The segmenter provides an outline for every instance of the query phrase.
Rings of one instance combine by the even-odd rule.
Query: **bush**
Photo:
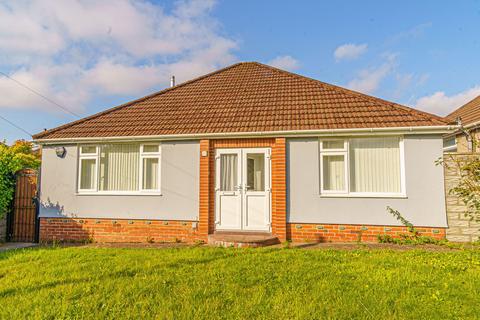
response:
[[[39,168],[40,162],[39,155],[34,153],[32,149],[33,145],[31,142],[20,140],[14,143],[13,145],[9,146],[4,142],[0,142],[0,218],[3,218],[13,198],[15,183],[15,173],[20,170],[28,168],[35,169]]]
[[[390,207],[387,207],[387,211],[399,221],[408,229],[408,233],[402,234],[399,235],[399,238],[395,238],[391,236],[386,234],[382,235],[378,235],[377,239],[381,243],[408,244],[413,244],[411,245],[422,244],[445,244],[448,240],[438,240],[432,237],[426,236],[422,236],[416,229],[411,222],[402,216],[400,212]]]

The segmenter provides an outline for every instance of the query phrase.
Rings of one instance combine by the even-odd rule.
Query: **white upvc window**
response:
[[[78,192],[81,194],[160,194],[161,149],[159,144],[136,144],[116,143],[118,144],[84,145],[79,147],[79,165]]]
[[[348,144],[346,140],[340,139],[335,140],[322,140],[320,143],[321,150],[320,159],[320,165],[322,174],[321,187],[322,194],[348,194],[348,180],[347,176],[348,168],[348,155],[347,148]]]
[[[97,192],[97,175],[98,153],[98,147],[89,145],[87,146],[81,146],[79,149],[79,166],[78,171],[79,175],[78,184],[78,190],[88,192]]]
[[[403,138],[396,136],[388,136],[386,137],[370,137],[327,139],[320,139],[320,190],[322,196],[372,197],[406,197],[405,184]]]
[[[140,190],[147,192],[160,192],[160,178],[161,156],[160,146],[157,144],[145,144],[141,146],[140,161]]]

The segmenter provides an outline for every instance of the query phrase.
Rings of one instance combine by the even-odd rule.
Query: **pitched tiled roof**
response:
[[[455,121],[459,117],[461,118],[463,125],[467,125],[475,122],[480,121],[480,96],[479,96],[460,107],[446,117],[452,121]]]
[[[221,133],[241,133],[301,130],[400,127],[445,125],[445,121],[440,117],[403,106],[281,70],[255,62],[246,62],[236,64],[198,78],[80,120],[35,135],[34,139],[78,138],[95,137],[134,136]]]

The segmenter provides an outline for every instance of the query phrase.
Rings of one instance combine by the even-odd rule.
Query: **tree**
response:
[[[40,164],[40,156],[32,150],[34,144],[23,140],[19,140],[9,147],[5,142],[0,142],[0,218],[3,218],[13,198],[15,185],[15,173],[25,168],[37,169]]]

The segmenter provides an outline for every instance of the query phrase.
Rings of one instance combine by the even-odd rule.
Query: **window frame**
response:
[[[99,156],[99,150],[98,146],[86,145],[81,145],[83,146],[79,146],[78,155],[79,153],[78,168],[78,183],[77,188],[78,192],[97,192],[98,190],[98,178]],[[82,160],[95,160],[95,167],[94,184],[94,188],[88,189],[83,189],[81,188],[82,166]],[[95,147],[95,153],[83,153],[81,148],[85,146],[92,147]]]
[[[326,195],[345,195],[349,193],[349,164],[348,166],[349,160],[348,149],[344,150],[349,147],[344,140],[344,149],[327,149],[323,149],[323,141],[320,142],[321,147],[320,156],[320,165],[321,179],[320,185],[321,189],[321,194]],[[344,160],[344,190],[328,190],[324,189],[324,156],[343,156]]]
[[[406,190],[404,146],[404,137],[395,135],[396,136],[367,136],[332,138],[319,138],[319,149],[320,197],[340,197],[363,198],[407,198]],[[350,140],[354,139],[383,138],[390,138],[392,137],[399,138],[400,176],[400,192],[350,192],[350,181],[351,177],[350,168]],[[344,183],[345,187],[345,191],[324,190],[323,179],[324,174],[323,170],[323,157],[326,155],[344,155],[345,163],[345,179]],[[323,148],[323,141],[342,140],[344,141],[344,149],[327,149]]]
[[[160,144],[152,144],[146,143],[140,145],[140,154],[139,177],[139,192],[144,193],[150,193],[159,194],[161,191],[161,148]],[[157,185],[157,189],[143,189],[143,179],[144,159],[158,159],[157,177],[158,177]],[[158,152],[145,152],[144,149],[145,146],[151,146],[153,145],[158,146]]]
[[[77,179],[77,195],[161,195],[161,166],[162,161],[161,154],[161,143],[137,143],[139,154],[139,186],[137,191],[103,191],[99,190],[99,178],[100,156],[100,151],[102,144],[95,145],[87,144],[78,145],[78,155],[77,170],[78,174]],[[143,189],[143,162],[145,158],[154,158],[158,159],[158,176],[157,189]],[[95,159],[95,184],[94,189],[81,189],[81,161],[84,159]],[[81,148],[85,146],[93,146],[97,149],[95,153],[83,153]],[[149,146],[153,145],[158,146],[158,152],[143,152],[145,145]],[[120,143],[111,143],[114,144],[122,144]]]

